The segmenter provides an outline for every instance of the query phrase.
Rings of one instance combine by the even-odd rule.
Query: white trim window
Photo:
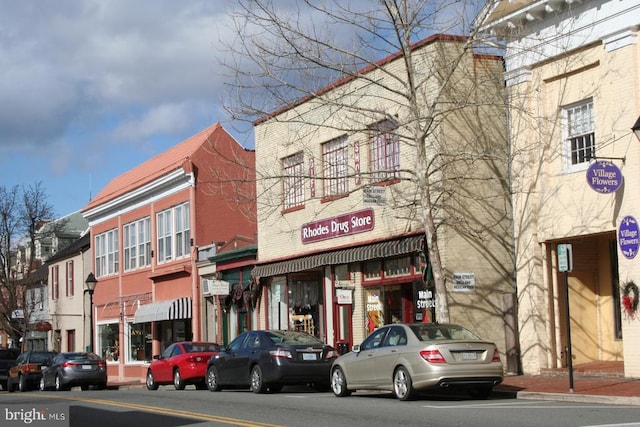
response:
[[[95,236],[95,255],[96,277],[100,277],[110,275],[117,274],[119,270],[119,248],[118,229],[113,229]]]
[[[324,183],[324,197],[330,197],[343,195],[348,192],[348,146],[346,136],[342,136],[326,143],[322,144]]]
[[[400,179],[400,174],[399,137],[396,132],[397,128],[396,124],[390,120],[385,120],[370,127],[370,148],[371,152],[370,156],[371,180],[373,183]]]
[[[304,205],[304,200],[303,174],[304,169],[304,162],[303,153],[301,152],[288,157],[287,157],[282,160],[283,170],[283,181],[284,187],[283,191],[284,205],[284,209],[289,209]]]
[[[595,138],[594,111],[592,99],[584,102],[563,108],[563,117],[565,124],[565,133],[564,148],[566,163],[566,168],[568,171],[579,170],[584,170],[588,165],[591,159],[596,157]]]
[[[165,262],[190,256],[190,214],[189,203],[187,202],[161,212],[157,213],[157,239],[158,255],[157,261],[160,265]]]
[[[123,225],[123,235],[124,240],[123,244],[124,256],[124,270],[129,271],[149,266],[151,262],[151,248],[150,225],[150,216],[142,219]]]
[[[67,297],[72,296],[74,296],[74,264],[73,260],[70,260],[66,262],[66,295]]]

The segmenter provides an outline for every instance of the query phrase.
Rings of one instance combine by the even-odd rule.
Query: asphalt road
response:
[[[47,422],[31,422],[31,426],[107,427],[124,426],[166,427],[181,426],[302,426],[306,427],[329,426],[371,427],[376,426],[490,426],[494,427],[533,426],[640,426],[640,407],[634,406],[581,404],[565,402],[520,400],[495,396],[486,400],[474,400],[465,396],[445,395],[424,396],[412,402],[399,402],[388,393],[360,392],[346,398],[337,398],[331,393],[320,393],[304,388],[284,388],[282,392],[275,394],[257,395],[245,390],[231,390],[219,392],[200,391],[190,388],[178,392],[172,387],[162,387],[155,392],[140,388],[118,390],[53,392],[0,393],[0,426],[25,426],[20,420],[8,420],[7,416],[26,414],[33,409],[51,417]]]

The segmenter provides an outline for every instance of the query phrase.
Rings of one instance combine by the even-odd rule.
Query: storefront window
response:
[[[273,329],[287,329],[288,321],[287,301],[286,292],[286,276],[278,276],[273,278],[269,291],[269,327]]]
[[[374,260],[365,262],[364,275],[364,280],[372,280],[381,278],[381,260]]]
[[[322,295],[319,281],[316,277],[302,276],[292,276],[288,288],[289,298],[290,328],[306,332],[312,335],[319,336],[321,331],[320,318],[320,308],[322,305]]]
[[[411,271],[411,256],[406,257],[387,259],[384,262],[384,271],[385,277],[395,277],[400,276],[409,275]]]
[[[127,361],[129,362],[151,360],[151,347],[152,343],[151,328],[151,323],[144,323],[136,324],[128,323],[129,331],[128,337],[129,345],[129,351],[127,355]]]
[[[117,323],[113,323],[109,324],[104,324],[98,325],[98,344],[96,353],[103,357],[109,362],[114,362],[119,360],[120,352],[118,338],[118,333],[119,329]]]

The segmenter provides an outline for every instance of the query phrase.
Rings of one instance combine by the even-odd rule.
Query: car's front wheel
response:
[[[68,390],[68,387],[65,386],[62,381],[59,375],[56,375],[55,380],[55,390],[58,391],[64,391]]]
[[[186,383],[182,380],[180,372],[178,368],[177,367],[174,371],[174,377],[173,375],[174,382],[174,386],[176,390],[184,390]]]
[[[331,388],[334,394],[338,397],[346,397],[351,395],[351,391],[347,387],[346,377],[345,377],[344,373],[340,367],[336,367],[332,372],[331,377]]]
[[[157,390],[159,386],[159,385],[155,380],[154,376],[151,370],[148,370],[146,378],[146,386],[148,390]]]
[[[260,366],[256,365],[252,368],[250,376],[251,390],[255,393],[259,393],[261,394],[267,392],[268,388],[264,381],[263,374]]]
[[[413,388],[412,381],[411,377],[407,370],[403,367],[399,367],[394,373],[393,378],[393,390],[395,395],[399,400],[404,401],[412,400],[414,398],[415,392]]]
[[[207,388],[211,391],[221,391],[222,389],[219,383],[219,379],[217,369],[213,366],[209,366],[207,370],[206,377],[206,384]]]

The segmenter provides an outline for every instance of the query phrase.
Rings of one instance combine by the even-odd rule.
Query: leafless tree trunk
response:
[[[36,260],[36,243],[38,231],[44,223],[51,220],[54,214],[52,206],[47,202],[47,196],[41,181],[29,186],[15,186],[11,188],[0,187],[0,327],[10,335],[15,343],[20,342],[28,329],[28,323],[32,309],[27,303],[26,290],[33,272],[37,269]],[[24,259],[18,259],[19,254],[24,254]],[[19,251],[20,248],[28,248],[29,250]]]

